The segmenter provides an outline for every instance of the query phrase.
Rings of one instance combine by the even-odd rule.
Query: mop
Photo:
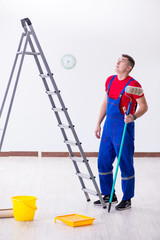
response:
[[[110,212],[112,200],[115,186],[118,170],[119,165],[121,157],[123,146],[124,141],[127,127],[127,123],[125,123],[122,136],[120,147],[118,158],[117,164],[115,172],[115,175],[112,187],[109,203],[108,210],[108,212]],[[143,89],[141,88],[129,86],[127,86],[125,90],[125,94],[127,93],[136,95],[140,95],[139,96],[143,94]],[[130,98],[130,101],[128,106],[127,113],[125,107],[123,109],[127,116],[128,115],[129,115],[131,107],[132,101],[132,100],[127,94],[126,96]]]

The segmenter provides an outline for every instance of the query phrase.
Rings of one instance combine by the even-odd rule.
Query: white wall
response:
[[[23,30],[21,26],[20,19],[27,17],[31,20],[47,59],[68,110],[71,118],[76,127],[77,132],[85,151],[98,151],[99,142],[94,136],[94,131],[99,111],[100,105],[104,96],[104,86],[106,78],[110,75],[114,73],[114,69],[117,59],[123,52],[132,55],[136,61],[136,66],[131,75],[142,84],[149,107],[148,113],[136,121],[136,151],[141,152],[160,152],[160,146],[159,136],[160,130],[159,124],[160,120],[159,103],[158,99],[160,84],[159,78],[160,56],[160,34],[159,30],[160,14],[160,0],[101,0],[97,1],[91,0],[83,0],[79,1],[73,0],[47,0],[43,1],[37,0],[32,1],[8,0],[1,0],[0,17],[0,27],[1,31],[0,46],[0,64],[1,68],[0,89],[0,102],[2,100],[9,77],[21,34]],[[17,91],[2,151],[38,150],[41,151],[67,151],[66,147],[64,143],[53,112],[47,97],[32,56],[26,56]],[[60,62],[62,56],[68,53],[72,54],[76,57],[77,63],[75,68],[71,70],[67,70],[63,69]],[[2,121],[0,126],[2,129]]]

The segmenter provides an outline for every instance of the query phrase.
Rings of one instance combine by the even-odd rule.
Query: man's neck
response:
[[[125,79],[129,76],[128,73],[119,73],[118,75],[118,79],[121,81]]]

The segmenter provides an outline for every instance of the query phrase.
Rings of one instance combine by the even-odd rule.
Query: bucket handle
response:
[[[26,201],[23,201],[24,205],[25,205],[30,208],[34,210],[37,210],[37,206],[33,207],[32,207],[25,202]]]

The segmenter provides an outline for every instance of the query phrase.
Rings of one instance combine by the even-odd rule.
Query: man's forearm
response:
[[[106,115],[107,100],[107,95],[106,93],[103,101],[103,102],[101,106],[100,111],[98,118],[97,125],[99,125],[100,126],[103,120]]]
[[[97,125],[101,125],[102,122],[106,115],[106,103],[103,103],[101,107],[98,119],[97,124]]]
[[[130,114],[129,115],[125,115],[125,122],[128,123],[129,123],[133,121],[138,118],[140,118],[146,111],[147,113],[148,107],[145,97],[143,95],[143,97],[137,100],[138,105],[139,103],[139,108],[138,110],[134,115]]]
[[[142,99],[137,100],[138,105],[139,103],[139,108],[137,112],[134,114],[136,117],[136,118],[140,118],[146,111],[147,113],[148,107],[145,97],[140,98]]]

